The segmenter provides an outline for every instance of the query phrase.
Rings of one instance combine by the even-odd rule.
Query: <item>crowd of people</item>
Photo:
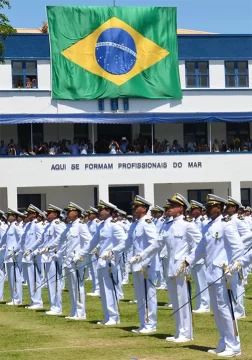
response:
[[[104,327],[120,324],[120,317],[125,315],[119,311],[119,301],[124,298],[123,285],[129,282],[129,273],[131,268],[140,326],[131,330],[135,334],[153,334],[157,328],[157,299],[156,288],[158,279],[162,288],[168,290],[176,326],[175,336],[167,336],[166,341],[174,343],[185,343],[193,340],[193,328],[192,313],[209,313],[211,308],[220,338],[216,349],[209,349],[209,353],[222,357],[234,357],[242,355],[237,320],[246,317],[244,302],[244,289],[252,261],[252,211],[250,207],[245,208],[240,202],[229,196],[225,199],[208,193],[206,205],[193,200],[189,201],[177,192],[161,206],[155,205],[151,208],[151,203],[139,195],[135,196],[133,203],[133,216],[127,216],[127,213],[108,201],[99,200],[97,208],[90,206],[86,212],[81,206],[71,202],[63,209],[50,203],[44,212],[31,203],[23,213],[9,207],[6,213],[0,209],[0,301],[4,301],[4,296],[11,300],[6,305],[13,306],[22,304],[22,280],[27,282],[30,302],[22,311],[44,309],[41,287],[47,285],[50,308],[44,315],[57,316],[62,315],[63,310],[62,299],[63,279],[67,279],[70,308],[70,315],[66,316],[66,320],[86,320],[87,316],[92,317],[92,313],[86,313],[85,288],[85,268],[90,268],[92,279],[92,292],[86,295],[100,297],[105,319],[96,323]],[[189,274],[196,284],[196,308],[192,308],[192,295]],[[6,267],[9,286],[8,296],[4,291],[5,269]]]
[[[58,141],[52,141],[26,146],[19,143],[15,144],[12,138],[7,145],[1,139],[0,156],[10,155],[11,156],[56,155],[78,155],[101,154],[137,154],[142,153],[146,154],[154,152],[155,153],[167,153],[196,152],[210,152],[209,146],[204,138],[200,139],[197,143],[192,136],[185,146],[181,146],[176,138],[171,144],[166,138],[162,142],[155,139],[152,148],[151,140],[140,134],[131,144],[126,137],[122,137],[120,141],[103,139],[95,142],[94,147],[90,140],[86,138],[82,140],[78,138],[74,138],[73,141],[65,139]],[[211,152],[248,152],[252,151],[252,139],[240,140],[238,137],[234,136],[232,141],[228,144],[223,140],[214,139],[211,148]]]

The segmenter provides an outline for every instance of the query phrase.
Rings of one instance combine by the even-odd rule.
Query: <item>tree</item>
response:
[[[0,63],[3,63],[4,61],[4,41],[7,37],[9,34],[14,33],[17,31],[9,24],[9,20],[6,15],[5,15],[1,13],[3,8],[8,7],[6,8],[10,9],[10,4],[9,0],[0,0]]]

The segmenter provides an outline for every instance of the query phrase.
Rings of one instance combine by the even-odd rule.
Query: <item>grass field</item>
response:
[[[180,360],[188,360],[220,359],[216,356],[206,353],[207,349],[216,347],[218,336],[214,323],[212,314],[197,314],[194,318],[194,341],[186,344],[170,344],[165,341],[165,337],[174,334],[174,323],[171,310],[163,306],[167,301],[167,292],[162,290],[158,291],[159,306],[158,311],[158,324],[157,333],[148,336],[135,334],[129,330],[139,326],[136,304],[131,304],[127,301],[133,298],[133,285],[124,285],[125,300],[121,301],[121,324],[111,328],[106,328],[95,324],[103,318],[100,299],[87,297],[87,320],[78,322],[70,321],[63,318],[69,314],[68,291],[63,291],[63,306],[64,316],[58,317],[45,316],[44,311],[33,311],[24,309],[24,305],[28,304],[28,296],[27,287],[24,287],[24,297],[23,306],[16,307],[6,306],[5,303],[0,303],[0,360],[14,359],[31,360],[69,360],[73,359],[132,360],[165,360],[169,359]],[[252,360],[252,277],[250,275],[246,299],[247,318],[239,321],[239,327],[242,345],[242,359]],[[46,309],[48,309],[47,290],[43,288],[43,297]],[[5,299],[9,302],[9,289],[6,283],[5,292]],[[90,291],[91,281],[86,281],[86,292]]]

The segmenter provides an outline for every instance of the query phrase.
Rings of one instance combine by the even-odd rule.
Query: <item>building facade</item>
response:
[[[5,63],[0,65],[0,139],[8,143],[10,139],[20,143],[51,141],[57,141],[63,139],[88,138],[93,142],[103,138],[119,140],[124,135],[132,142],[141,133],[145,136],[152,136],[159,141],[168,140],[171,145],[175,138],[184,148],[192,136],[197,141],[204,137],[210,148],[215,139],[229,143],[235,135],[242,140],[252,137],[252,35],[184,34],[178,35],[180,81],[183,92],[183,100],[117,99],[100,101],[56,101],[51,99],[51,75],[49,41],[48,34],[39,34],[19,33],[11,36],[6,40]],[[250,153],[204,154],[189,154],[151,154],[102,156],[94,155],[82,157],[29,157],[25,158],[9,157],[0,158],[2,172],[0,180],[0,207],[5,209],[7,205],[22,208],[26,206],[27,201],[34,202],[43,208],[49,201],[63,207],[69,201],[81,202],[84,206],[95,205],[99,196],[126,208],[136,193],[144,196],[154,203],[162,205],[167,197],[177,191],[192,199],[203,201],[208,191],[224,196],[231,195],[247,204],[251,202],[250,192],[252,177],[249,165]]]

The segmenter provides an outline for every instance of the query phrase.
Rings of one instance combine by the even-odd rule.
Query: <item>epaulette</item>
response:
[[[149,219],[145,219],[145,221],[149,224],[153,222]]]
[[[46,222],[42,222],[42,224],[44,227],[47,223]]]
[[[57,225],[61,223],[61,221],[55,221],[55,225],[56,223]]]
[[[98,219],[97,218],[96,223],[99,223],[101,221]]]
[[[230,218],[228,217],[224,217],[222,220],[222,221],[229,222],[230,220]]]
[[[166,220],[163,218],[162,217],[160,221],[162,221],[162,222]]]
[[[244,220],[244,217],[241,215],[237,217],[239,220]]]
[[[81,224],[85,224],[87,223],[83,220],[80,220],[79,223]]]
[[[189,217],[183,219],[188,222],[192,222],[194,220],[191,218],[187,218]]]
[[[202,222],[205,221],[205,217],[204,219],[203,215],[200,219]]]
[[[17,226],[19,226],[19,223],[17,222],[14,224]]]
[[[114,219],[111,220],[112,223],[116,223],[118,221]]]
[[[38,219],[37,221],[36,219],[35,223],[39,223]]]

